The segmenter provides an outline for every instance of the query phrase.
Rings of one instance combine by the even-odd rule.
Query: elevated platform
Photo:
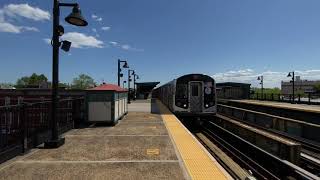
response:
[[[23,156],[18,157],[0,165],[0,179],[107,179],[232,179],[224,170],[182,125],[165,107],[149,100],[132,102],[129,106],[129,114],[114,127],[108,127],[98,124],[85,128],[72,130],[63,135],[66,139],[66,144],[56,149],[44,149],[40,147]]]
[[[278,108],[290,109],[291,110],[296,110],[309,112],[318,113],[320,114],[320,106],[316,105],[299,104],[295,104],[280,102],[268,101],[250,100],[231,100],[229,101],[245,103],[249,104],[253,104],[266,106]]]
[[[248,100],[234,100],[224,99],[220,99],[219,98],[218,103],[222,104],[236,107],[250,110],[255,111],[257,111],[273,115],[288,118],[314,124],[320,125],[319,117],[320,115],[320,106],[314,105],[299,104],[295,104],[279,102],[270,101]]]

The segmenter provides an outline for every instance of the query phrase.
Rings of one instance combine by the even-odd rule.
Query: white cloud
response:
[[[93,18],[94,20],[99,22],[103,20],[102,17],[100,17],[94,14],[92,14],[91,16],[92,20]]]
[[[19,33],[21,32],[20,28],[12,24],[5,22],[0,22],[0,32],[6,32],[15,33]]]
[[[104,43],[101,41],[92,36],[88,36],[82,33],[74,32],[68,32],[62,36],[62,39],[67,40],[71,42],[72,42],[72,47],[77,48],[103,48]]]
[[[4,16],[4,14],[3,9],[0,9],[0,22],[4,22],[5,21]]]
[[[36,21],[45,20],[50,20],[50,16],[49,12],[40,9],[36,7],[29,6],[28,4],[9,4],[0,9],[0,32],[16,33],[16,34],[20,33],[24,31],[30,31],[39,32],[39,29],[35,27],[24,26],[14,25],[13,23],[16,17],[22,17]]]
[[[48,44],[51,44],[51,39],[47,38],[42,39]]]
[[[111,41],[108,43],[114,46],[117,46],[118,44],[118,42],[112,41]]]
[[[101,27],[101,30],[107,31],[111,29],[111,27],[104,26],[106,27]]]
[[[5,32],[14,33],[18,34],[16,33],[21,33],[23,31],[30,31],[39,32],[39,29],[35,28],[36,27],[21,26],[17,26],[7,22],[0,22],[0,32]]]
[[[140,49],[129,46],[131,45],[125,44],[120,46],[122,47],[121,48],[128,51],[135,51],[140,52],[144,51],[144,49]]]
[[[263,75],[264,77],[264,86],[267,87],[280,87],[281,85],[281,81],[289,81],[288,77],[286,77],[288,73],[289,72],[264,71],[266,72],[258,73],[251,69],[243,69],[245,70],[230,71],[219,73],[214,74],[213,76],[217,82],[233,82],[248,83],[252,84],[253,87],[257,87],[260,86],[257,77]],[[320,70],[305,70],[303,71],[295,71],[295,76],[301,76],[301,79],[315,80],[319,80],[320,78]]]
[[[90,16],[94,19],[98,18],[98,16],[94,14],[93,14]]]
[[[23,30],[30,31],[39,32],[39,29],[35,27],[21,26],[22,31]]]
[[[131,47],[129,45],[125,44],[126,45],[122,45],[121,48],[125,50],[129,50]]]
[[[109,44],[114,47],[122,49],[128,51],[134,51],[141,52],[145,50],[141,49],[140,49],[129,46],[131,45],[125,44],[121,44],[117,42],[113,41],[109,41]]]
[[[34,20],[34,21],[49,20],[50,20],[50,13],[37,7],[33,7],[27,4],[10,4],[5,6],[4,6],[3,10],[4,14],[10,17],[14,17],[19,16]]]
[[[92,28],[92,30],[95,34],[96,37],[100,37],[100,35],[98,33],[96,28]]]

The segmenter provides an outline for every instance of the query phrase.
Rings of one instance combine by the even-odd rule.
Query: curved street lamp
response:
[[[76,26],[87,26],[88,22],[84,18],[81,13],[78,3],[60,3],[59,0],[54,0],[53,7],[53,34],[51,43],[53,47],[53,52],[52,59],[53,59],[52,66],[52,95],[51,118],[51,129],[52,133],[51,135],[51,139],[45,142],[44,145],[45,148],[55,148],[59,147],[64,144],[65,140],[64,138],[59,137],[58,130],[57,110],[59,97],[58,96],[59,72],[59,49],[62,43],[62,50],[69,51],[72,42],[67,41],[59,42],[59,37],[63,35],[65,29],[59,24],[60,7],[73,7],[72,12],[64,19],[69,23]]]
[[[123,73],[121,73],[121,69],[120,65],[123,61],[124,63],[123,68],[129,68],[127,61],[118,59],[118,86],[120,86],[120,78],[123,77]]]
[[[258,76],[257,80],[261,82],[259,83],[261,86],[261,93],[263,97],[264,86],[263,88],[264,79],[263,75],[259,76]]]
[[[287,76],[288,77],[292,77],[292,103],[296,102],[295,101],[295,86],[294,82],[295,78],[294,80],[295,76],[295,72],[293,71],[291,72],[289,72]]]
[[[131,103],[130,100],[131,99],[130,96],[130,82],[132,81],[131,76],[132,75],[136,74],[135,73],[135,71],[134,70],[130,70],[129,68],[128,73],[128,103],[130,104]]]
[[[136,74],[134,74],[134,97],[133,97],[135,101],[136,97],[136,79],[139,79],[139,76]]]

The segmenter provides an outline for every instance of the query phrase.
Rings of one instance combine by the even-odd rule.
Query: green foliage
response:
[[[320,83],[319,83],[315,85],[314,84],[314,89],[318,92],[320,92]]]
[[[0,83],[0,89],[10,89],[14,88],[14,84],[10,83]]]
[[[25,76],[18,79],[15,86],[17,88],[22,88],[32,85],[38,85],[43,82],[47,82],[48,79],[47,78],[44,74],[41,74],[39,75],[35,73],[34,73],[30,76]]]
[[[94,79],[88,75],[84,74],[80,74],[79,76],[73,79],[72,88],[75,89],[87,89],[95,86],[97,84],[94,81]]]
[[[281,92],[280,88],[276,87],[274,88],[264,88],[263,93],[266,94],[280,94]],[[258,94],[261,94],[261,88],[255,88],[257,87],[253,88],[252,87],[252,91],[254,92],[254,94],[260,93]]]

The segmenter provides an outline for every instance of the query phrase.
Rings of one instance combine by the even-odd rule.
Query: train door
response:
[[[189,85],[189,91],[190,111],[193,112],[202,112],[202,99],[203,95],[202,90],[202,83],[200,82],[190,82]]]

